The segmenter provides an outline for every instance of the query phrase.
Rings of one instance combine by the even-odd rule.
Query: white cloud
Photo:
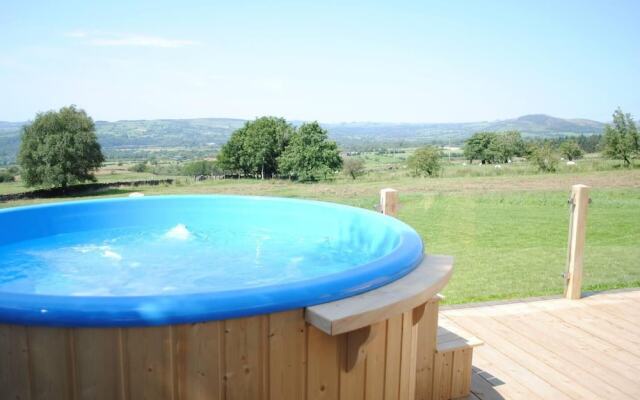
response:
[[[94,46],[116,46],[139,47],[174,48],[189,46],[197,44],[197,42],[191,40],[173,39],[153,36],[139,35],[106,34],[102,33],[89,33],[82,31],[74,31],[64,34],[69,38],[82,39],[87,43]]]

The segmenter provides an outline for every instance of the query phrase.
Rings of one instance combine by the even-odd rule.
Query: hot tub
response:
[[[417,233],[401,221],[362,209],[320,202],[276,198],[229,196],[159,196],[153,197],[81,201],[0,210],[0,398],[152,398],[300,399],[305,397],[350,398],[347,381],[359,359],[349,351],[376,354],[364,345],[373,342],[385,356],[365,370],[390,380],[390,390],[402,391],[400,379],[414,380],[401,367],[386,378],[391,356],[400,359],[408,328],[416,330],[433,293],[419,290],[422,297],[404,296],[402,308],[383,291],[426,272],[422,241]],[[374,390],[377,382],[353,384],[353,390]],[[330,314],[352,307],[347,320]],[[448,272],[436,276],[438,289],[448,278]],[[407,351],[417,353],[417,341]],[[415,382],[403,390],[415,390]]]

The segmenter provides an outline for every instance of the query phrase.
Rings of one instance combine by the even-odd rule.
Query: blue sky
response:
[[[97,120],[208,117],[251,118],[262,115],[276,115],[288,118],[325,121],[454,122],[502,119],[533,113],[607,120],[617,106],[640,117],[640,1],[399,1],[389,2],[313,1],[228,2],[206,1],[79,1],[17,1],[0,3],[0,120],[19,121],[34,117],[34,113],[76,103]]]

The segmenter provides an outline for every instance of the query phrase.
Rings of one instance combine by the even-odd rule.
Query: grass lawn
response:
[[[184,180],[170,186],[113,189],[100,196],[122,196],[131,191],[142,191],[149,195],[199,193],[231,193],[309,198],[343,203],[370,209],[377,205],[379,188],[395,187],[401,192],[399,218],[414,227],[424,238],[428,252],[453,255],[456,259],[454,276],[444,292],[447,304],[546,295],[563,293],[562,273],[565,265],[568,217],[567,201],[571,184],[584,183],[593,187],[588,223],[584,289],[589,290],[640,286],[640,169],[620,171],[595,171],[546,175],[463,177],[429,179],[408,177],[395,171],[371,175],[355,181],[341,178],[333,182],[313,184],[298,184],[285,181],[225,180],[198,182]],[[0,203],[0,208],[50,201],[62,201],[68,199],[43,199]]]
[[[418,230],[424,239],[429,252],[455,255],[455,275],[444,292],[448,303],[457,303],[498,299],[518,298],[562,293],[565,263],[568,219],[567,191],[546,192],[512,192],[445,195],[409,195],[401,198],[403,206],[399,216]],[[590,290],[634,286],[640,286],[640,189],[606,189],[593,191],[589,215],[583,289]]]

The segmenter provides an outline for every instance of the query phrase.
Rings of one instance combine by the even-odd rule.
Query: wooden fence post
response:
[[[380,202],[381,212],[386,215],[397,217],[398,205],[398,191],[390,188],[380,190]]]
[[[565,273],[565,297],[568,299],[579,299],[581,296],[581,290],[583,270],[583,263],[586,231],[587,213],[589,202],[589,186],[578,184],[572,186],[571,197],[569,201],[570,207],[570,213],[568,243],[566,272]]]

